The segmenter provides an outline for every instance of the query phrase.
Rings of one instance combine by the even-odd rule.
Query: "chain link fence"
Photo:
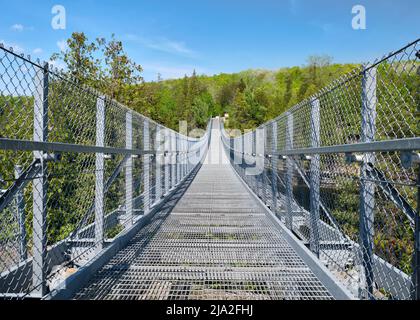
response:
[[[206,134],[200,139],[187,137],[164,127],[90,88],[80,85],[72,79],[44,64],[32,62],[29,58],[15,54],[12,50],[0,46],[0,277],[0,298],[42,297],[56,288],[66,279],[95,258],[136,223],[153,212],[190,173],[202,159],[208,147],[210,124]]]
[[[373,63],[357,68],[283,114],[253,131],[240,136],[224,131],[222,139],[234,167],[244,180],[278,217],[331,271],[355,296],[364,299],[420,299],[420,277],[419,160],[420,140],[419,136],[420,116],[420,39]]]

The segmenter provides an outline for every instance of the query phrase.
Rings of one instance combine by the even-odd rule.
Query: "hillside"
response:
[[[159,75],[156,82],[144,82],[142,76],[143,68],[131,59],[125,51],[123,43],[112,36],[110,40],[100,38],[90,41],[84,33],[75,32],[67,41],[67,49],[52,56],[52,61],[58,61],[66,66],[66,74],[79,83],[92,87],[135,110],[171,128],[178,130],[180,121],[187,121],[189,129],[205,127],[209,117],[229,113],[231,126],[240,129],[250,129],[280,114],[305,98],[310,96],[332,81],[355,68],[355,64],[333,64],[330,56],[309,56],[306,65],[279,69],[275,71],[261,70],[248,70],[232,74],[220,74],[212,76],[198,75],[194,72],[190,77],[186,76],[182,79],[162,81]]]
[[[268,120],[272,119],[300,101],[310,96],[340,76],[349,72],[357,66],[353,64],[331,64],[329,59],[318,57],[309,58],[308,66],[283,68],[276,71],[262,70],[247,70],[239,73],[210,76],[198,76],[194,73],[191,77],[184,77],[183,79],[152,82],[136,86],[136,89],[144,95],[142,103],[132,106],[137,110],[172,128],[177,129],[179,120],[187,120],[189,128],[204,127],[209,117],[228,113],[230,117],[229,126],[241,129],[251,129]]]

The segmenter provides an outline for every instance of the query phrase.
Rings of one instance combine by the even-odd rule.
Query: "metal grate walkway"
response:
[[[209,156],[215,159],[221,148],[219,144],[219,130],[213,130],[212,142],[207,159],[192,182],[176,204],[172,211],[168,208],[156,214],[148,225],[135,236],[126,248],[122,250],[98,272],[92,278],[87,286],[75,295],[75,299],[327,299],[332,299],[331,295],[282,236],[282,232],[275,225],[260,206],[250,195],[229,164],[209,164]]]

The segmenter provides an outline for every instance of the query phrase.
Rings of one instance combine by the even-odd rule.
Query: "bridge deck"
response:
[[[165,211],[156,214],[148,225],[143,228],[132,240],[126,248],[122,250],[94,275],[89,284],[75,295],[75,299],[333,299],[327,290],[283,237],[281,232],[266,214],[263,209],[250,195],[229,164],[210,164],[206,161],[191,184],[171,212]],[[218,153],[215,149],[219,140],[216,133],[213,133],[211,146],[207,160]]]

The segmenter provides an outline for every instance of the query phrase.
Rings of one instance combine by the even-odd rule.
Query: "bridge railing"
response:
[[[420,150],[419,126],[420,102],[420,39],[371,64],[364,65],[339,79],[308,99],[303,101],[275,119],[242,136],[232,136],[231,131],[225,129],[222,138],[232,164],[243,179],[289,229],[309,247],[329,268],[340,282],[347,286],[356,297],[368,299],[419,299],[420,267],[419,176]]]
[[[189,175],[202,158],[208,146],[209,131],[200,139],[190,138],[168,129],[92,89],[81,85],[46,64],[34,63],[28,58],[15,54],[13,50],[0,47],[0,265],[0,297],[42,297],[55,288],[65,279],[83,267],[166,199],[170,192]]]

